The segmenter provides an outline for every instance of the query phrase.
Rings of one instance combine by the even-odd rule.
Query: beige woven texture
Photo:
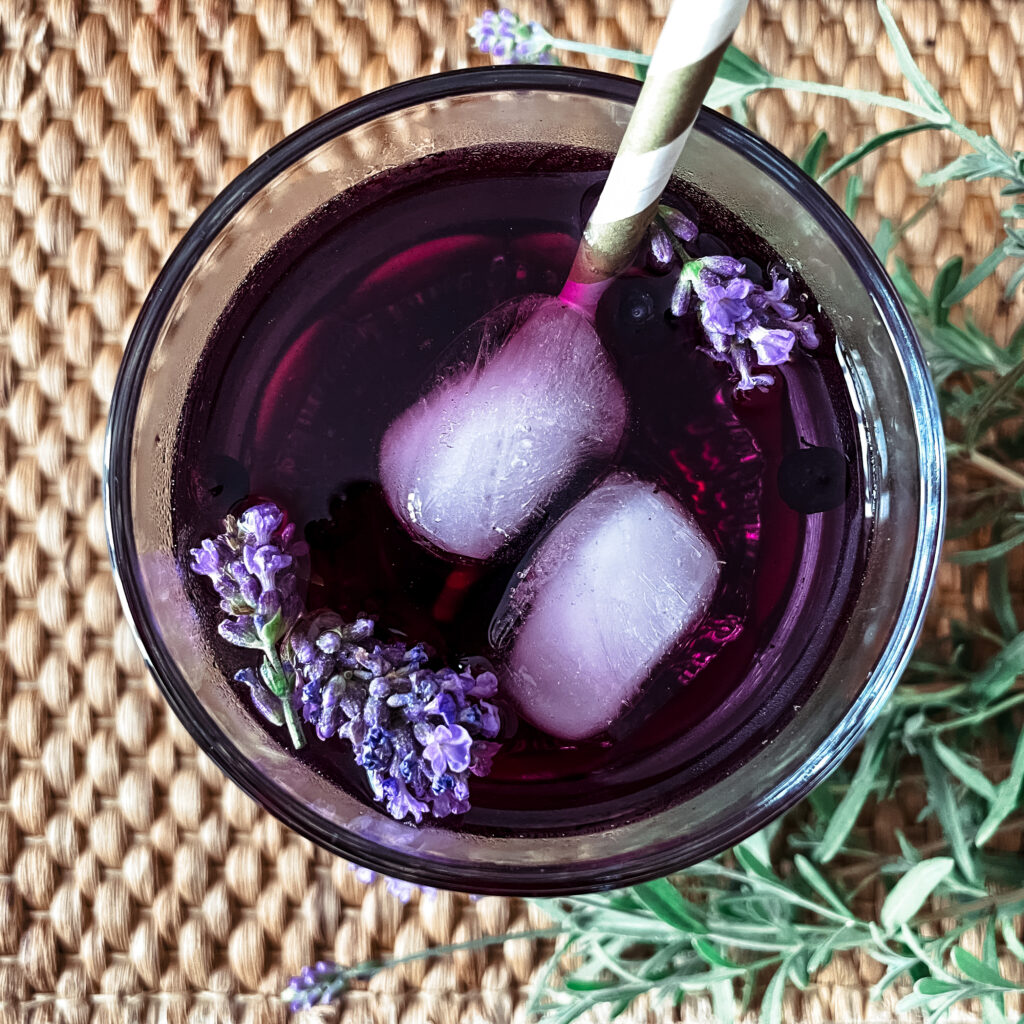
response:
[[[100,480],[105,414],[123,347],[148,285],[172,246],[215,192],[264,149],[323,111],[392,81],[466,64],[466,30],[479,4],[388,0],[197,0],[134,4],[124,0],[0,0],[0,526],[0,1021],[281,1020],[286,1014],[273,995],[300,964],[322,957],[349,961],[531,924],[531,911],[517,902],[449,895],[404,906],[378,887],[366,888],[340,863],[283,828],[220,776],[170,714],[143,668],[119,609],[105,550]],[[894,7],[915,51],[958,115],[1009,145],[1019,146],[1024,5],[1013,0],[905,0]],[[862,0],[762,0],[753,3],[738,41],[777,73],[902,92],[901,80],[873,4]],[[524,941],[379,976],[339,1010],[344,1022],[510,1021],[542,951]],[[752,102],[755,127],[789,154],[798,153],[820,125],[829,129],[833,156],[900,117],[836,101],[773,93]],[[955,185],[906,237],[901,252],[924,277],[951,253],[979,256],[992,244],[999,218],[989,189]],[[557,32],[616,46],[651,47],[666,0],[569,0],[519,7]],[[923,202],[914,178],[956,151],[952,141],[928,132],[868,160],[863,225],[870,232],[881,216],[903,219]],[[831,967],[809,992],[788,997],[787,1020],[857,1020],[868,1014],[865,988],[877,975],[868,963],[848,958]],[[984,599],[976,580],[944,568],[933,628]],[[880,850],[892,849],[894,825],[913,829],[913,797],[883,809],[871,839]],[[979,292],[978,319],[1002,331],[1008,319],[994,284]],[[707,1015],[697,1003],[682,1014]]]

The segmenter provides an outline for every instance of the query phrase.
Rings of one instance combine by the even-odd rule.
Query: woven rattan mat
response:
[[[0,981],[1,1020],[65,1021],[282,1019],[285,1011],[273,996],[289,973],[313,958],[357,959],[529,924],[530,912],[517,902],[446,895],[404,906],[378,886],[364,887],[350,871],[261,812],[200,755],[148,679],[119,610],[104,541],[100,477],[105,415],[123,345],[148,284],[175,242],[217,190],[259,153],[319,113],[390,82],[467,63],[466,29],[483,2],[450,0],[149,0],[0,0],[0,333]],[[1016,0],[905,0],[894,5],[912,47],[959,117],[1019,149],[1024,5]],[[903,88],[873,4],[867,0],[760,0],[753,4],[738,41],[774,71],[871,88]],[[523,941],[381,976],[349,997],[339,1014],[345,1022],[509,1021],[542,952]],[[906,237],[902,254],[923,276],[953,252],[975,257],[990,245],[998,222],[990,192],[957,184]],[[753,125],[786,152],[798,154],[819,126],[829,129],[837,154],[895,117],[833,100],[774,94],[753,101]],[[577,0],[548,4],[528,0],[518,10],[559,32],[615,46],[650,47],[667,0]],[[880,217],[902,218],[922,203],[914,179],[953,151],[942,135],[926,132],[875,155],[867,163],[864,225],[869,232]],[[831,967],[809,992],[788,997],[787,1020],[855,1020],[867,1013],[865,989],[876,977],[870,964],[848,958]],[[945,566],[931,628],[982,599],[973,580]],[[879,847],[891,847],[893,825],[911,830],[918,806],[885,807],[874,827]],[[979,292],[978,319],[999,328],[1006,316],[995,283]],[[679,1011],[691,1017],[709,1012],[696,1003]]]

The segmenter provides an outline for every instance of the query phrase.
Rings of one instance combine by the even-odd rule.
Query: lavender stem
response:
[[[281,699],[282,710],[293,745],[296,750],[302,749],[306,744],[306,739],[302,725],[297,713],[291,702],[290,695]]]
[[[274,644],[265,644],[263,650],[274,676],[275,682],[279,682],[280,692],[277,694],[280,698],[284,717],[294,749],[299,750],[307,744],[301,720],[292,704],[292,695],[285,676],[284,670]]]

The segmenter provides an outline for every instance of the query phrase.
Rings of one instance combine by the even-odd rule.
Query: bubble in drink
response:
[[[388,503],[413,534],[435,547],[466,558],[487,559],[546,510],[552,498],[575,478],[585,464],[611,456],[619,446],[626,425],[627,401],[609,356],[589,321],[557,298],[530,298],[521,305],[518,325],[506,336],[501,316],[485,334],[485,347],[471,365],[456,368],[423,398],[400,415],[386,432],[381,446],[380,477]]]
[[[553,736],[574,742],[605,730],[619,717],[660,660],[701,620],[713,600],[719,573],[718,555],[687,512],[671,495],[628,474],[617,473],[601,484],[564,515],[540,545],[509,603],[509,616],[524,615],[504,672],[506,692],[524,718]]]

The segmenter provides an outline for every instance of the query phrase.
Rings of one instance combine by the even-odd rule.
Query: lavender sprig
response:
[[[555,65],[561,63],[552,53],[554,38],[536,21],[525,22],[507,8],[497,12],[486,9],[468,31],[481,53],[490,55],[498,64],[540,64]]]
[[[347,987],[350,982],[368,979],[381,969],[429,959],[482,949],[509,941],[509,935],[487,935],[461,942],[428,947],[397,957],[392,957],[385,961],[374,960],[347,967],[326,960],[303,968],[298,975],[291,978],[281,997],[288,1005],[291,1012],[297,1012],[333,1002]],[[519,941],[530,941],[554,939],[564,934],[564,928],[557,926],[516,932],[514,936]]]
[[[662,205],[659,209],[660,225],[652,232],[650,240],[651,258],[657,265],[666,266],[663,237],[667,234],[682,263],[670,304],[670,312],[677,317],[685,314],[696,300],[702,326],[714,357],[729,363],[738,376],[737,391],[764,390],[773,384],[773,376],[756,372],[756,367],[778,366],[789,360],[798,341],[805,349],[814,349],[820,343],[810,316],[801,316],[796,306],[788,300],[791,282],[773,268],[770,273],[771,287],[751,280],[749,264],[724,254],[692,259],[681,244],[697,237],[697,226],[678,211]]]
[[[398,821],[409,816],[418,822],[428,813],[439,818],[469,810],[469,777],[486,775],[499,745],[495,740],[503,726],[502,712],[493,700],[497,692],[497,679],[490,670],[429,669],[426,648],[398,641],[382,644],[373,637],[374,623],[366,618],[347,625],[331,613],[322,613],[293,631],[283,656],[295,671],[302,715],[323,741],[336,736],[350,743],[357,764],[364,769],[374,795]]]
[[[225,520],[224,531],[191,551],[191,570],[210,579],[226,616],[217,629],[228,643],[263,652],[259,668],[245,667],[234,678],[248,688],[255,708],[274,726],[286,725],[296,750],[305,745],[304,721],[322,742],[340,738],[350,744],[356,763],[363,769],[375,797],[397,821],[411,816],[418,824],[426,813],[438,818],[469,811],[469,778],[489,774],[505,717],[495,700],[498,680],[485,663],[460,671],[428,668],[429,653],[424,646],[375,639],[375,623],[367,617],[347,623],[331,611],[307,614],[297,588],[295,561],[308,551],[279,507],[267,501]]]
[[[298,593],[295,562],[309,551],[305,543],[295,539],[295,524],[287,523],[281,508],[267,501],[250,507],[239,517],[227,516],[222,534],[202,541],[200,546],[191,550],[190,569],[209,578],[220,599],[220,607],[227,617],[218,625],[219,634],[232,645],[263,651],[258,678],[251,668],[240,671],[235,678],[249,687],[255,706],[272,724],[286,724],[296,750],[306,745],[301,722],[292,701],[296,678],[278,656],[277,642],[291,630],[304,609]]]

